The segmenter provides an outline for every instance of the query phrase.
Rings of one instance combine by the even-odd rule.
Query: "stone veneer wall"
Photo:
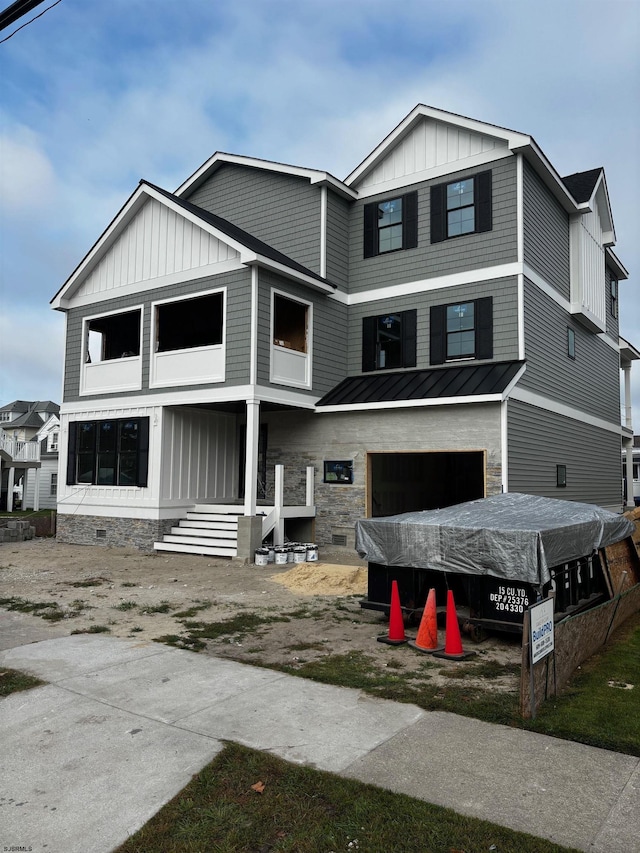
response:
[[[502,489],[500,404],[486,404],[477,406],[449,406],[438,408],[396,410],[314,415],[297,411],[265,415],[268,426],[266,499],[272,499],[274,491],[274,467],[277,462],[285,465],[284,501],[286,505],[305,504],[306,467],[312,465],[315,470],[314,494],[317,511],[315,523],[315,541],[320,545],[330,545],[334,534],[343,535],[352,531],[357,520],[364,517],[366,512],[366,453],[377,451],[439,451],[486,450],[486,496],[500,493]],[[350,485],[324,484],[323,479],[324,461],[333,459],[354,459],[354,482]]]
[[[63,543],[86,545],[101,545],[109,547],[129,547],[144,551],[153,551],[153,542],[161,540],[171,527],[178,525],[178,519],[166,519],[160,520],[108,517],[71,514],[58,514],[56,538]],[[97,535],[97,531],[105,531],[104,537]]]

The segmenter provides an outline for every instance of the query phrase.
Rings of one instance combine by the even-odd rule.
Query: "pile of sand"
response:
[[[355,567],[351,565],[340,565],[324,563],[301,563],[284,573],[271,576],[271,580],[281,584],[291,591],[304,594],[317,595],[352,595],[365,594],[367,590],[367,567]]]

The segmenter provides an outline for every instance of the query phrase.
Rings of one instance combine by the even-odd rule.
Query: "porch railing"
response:
[[[0,451],[7,455],[12,462],[35,462],[40,461],[40,446],[39,442],[33,442],[16,439],[8,436],[0,430]]]
[[[284,544],[284,518],[315,517],[314,494],[314,466],[306,466],[306,489],[305,506],[284,506],[284,465],[277,464],[275,470],[274,504],[264,516],[262,522],[262,536],[263,540],[273,530],[273,544],[277,546]]]

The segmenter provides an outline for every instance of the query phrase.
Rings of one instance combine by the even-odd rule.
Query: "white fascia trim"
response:
[[[525,146],[531,142],[531,138],[520,133],[421,104],[418,104],[376,148],[364,159],[360,165],[345,178],[344,183],[349,186],[356,182],[375,166],[378,161],[386,155],[387,151],[403,138],[422,117],[430,118],[439,121],[477,133],[492,136],[505,141],[510,149]]]
[[[60,309],[67,309],[86,306],[130,295],[143,293],[177,284],[208,278],[230,272],[246,269],[246,265],[238,259],[211,264],[129,284],[110,290],[96,292],[77,297],[65,298],[60,299]]]
[[[617,275],[618,279],[627,280],[629,277],[629,273],[620,260],[610,247],[605,247],[605,256],[608,264]]]
[[[515,263],[506,264],[426,279],[351,294],[347,294],[341,291],[335,291],[331,294],[337,301],[350,306],[420,293],[424,293],[447,288],[515,276],[522,272],[522,265]]]
[[[227,163],[305,178],[313,184],[318,183],[323,183],[331,185],[339,192],[348,197],[354,198],[358,196],[341,181],[328,173],[323,171],[294,166],[273,161],[264,160],[257,158],[220,152],[216,152],[189,178],[175,191],[174,195],[181,196],[189,190],[192,186],[205,178],[209,172],[213,171],[217,166]]]
[[[123,410],[148,409],[167,406],[192,405],[214,403],[243,402],[270,402],[313,410],[319,397],[306,395],[277,388],[269,388],[262,386],[241,385],[210,389],[195,389],[187,391],[169,391],[162,393],[146,394],[127,397],[115,396],[111,398],[84,400],[61,404],[61,415],[70,415],[88,411],[101,413],[118,412]]]
[[[256,255],[250,260],[244,261],[248,266],[254,263],[278,273],[283,276],[303,283],[320,291],[331,295],[335,292],[335,288],[331,284],[326,284],[314,278],[285,265],[260,255]]]
[[[621,424],[615,424],[593,416],[583,411],[579,410],[525,389],[516,387],[511,391],[510,398],[562,416],[570,419],[575,420],[618,435],[622,435],[622,428]]]
[[[542,178],[544,183],[548,186],[567,212],[579,212],[580,208],[576,201],[566,187],[560,176],[532,137],[528,137],[526,143],[522,145],[516,145],[512,150],[516,153],[523,153],[535,170]]]
[[[327,196],[328,192],[325,184],[320,187],[321,194],[320,217],[320,275],[326,279],[327,257]]]
[[[502,394],[493,394],[489,395],[482,395],[427,399],[393,401],[374,403],[361,403],[316,407],[315,411],[319,414],[328,413],[345,413],[357,411],[373,411],[415,408],[427,408],[445,406],[491,403],[500,403],[504,400]]]
[[[372,196],[390,192],[423,182],[459,173],[469,169],[476,169],[486,164],[512,156],[511,152],[507,149],[497,149],[492,151],[484,152],[470,156],[464,159],[441,165],[405,176],[392,179],[370,186],[361,188],[358,192],[358,198],[364,199]]]

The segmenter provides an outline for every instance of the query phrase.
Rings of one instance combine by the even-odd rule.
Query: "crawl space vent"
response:
[[[332,545],[337,546],[347,546],[347,539],[346,535],[342,534],[335,534],[335,532],[332,536]]]
[[[106,539],[106,529],[96,529],[96,539]]]

